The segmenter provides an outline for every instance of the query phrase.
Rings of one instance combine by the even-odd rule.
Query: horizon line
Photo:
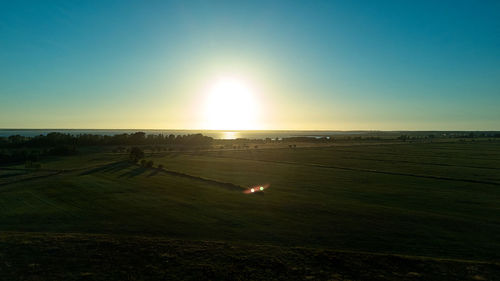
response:
[[[388,130],[374,129],[351,129],[347,130],[331,129],[176,129],[142,128],[0,128],[0,130],[103,130],[101,131],[110,130],[131,130],[129,131],[137,130],[139,131],[143,130],[150,131],[205,131],[226,132],[239,131],[237,132],[273,131],[307,131],[316,132],[320,131],[329,132],[472,132],[470,131],[479,132],[500,132],[500,129],[480,129],[464,130],[462,129],[458,130],[446,129],[442,130],[430,129],[392,129]]]

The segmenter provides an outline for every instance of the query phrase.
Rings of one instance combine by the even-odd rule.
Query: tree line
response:
[[[110,146],[117,145],[124,146],[169,145],[187,149],[207,147],[212,143],[213,138],[205,136],[201,134],[179,135],[165,135],[161,134],[155,135],[147,135],[143,132],[138,132],[130,134],[105,135],[83,134],[75,135],[53,132],[46,135],[42,135],[30,137],[18,135],[14,135],[7,137],[0,137],[0,165],[19,163],[28,163],[27,166],[47,156],[66,156],[78,153],[77,147],[82,146]]]
[[[30,147],[46,147],[62,145],[85,146],[118,145],[172,145],[195,146],[206,146],[212,144],[213,138],[201,134],[175,135],[151,134],[147,135],[143,132],[138,132],[130,134],[105,135],[83,134],[76,135],[53,132],[46,135],[42,135],[30,137],[18,135],[14,135],[7,137],[0,137],[0,148],[7,148]]]

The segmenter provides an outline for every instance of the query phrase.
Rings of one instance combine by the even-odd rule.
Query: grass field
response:
[[[47,159],[39,171],[27,171],[18,166],[0,168],[0,230],[4,233],[0,243],[2,256],[19,241],[30,241],[28,233],[74,233],[115,237],[147,237],[151,239],[179,239],[200,243],[231,243],[235,245],[258,245],[291,251],[296,247],[307,247],[309,251],[330,250],[382,254],[466,260],[472,263],[488,263],[488,272],[467,271],[458,277],[494,279],[500,256],[500,142],[475,142],[329,146],[184,152],[146,153],[147,159],[163,165],[163,169],[149,169],[127,162],[127,155],[95,149],[75,156]],[[264,192],[245,194],[243,190],[256,185],[270,185]],[[427,280],[417,271],[414,276],[400,275],[398,279]],[[363,276],[344,273],[334,278],[361,278]],[[8,239],[9,233],[24,233],[21,239]],[[315,274],[300,268],[302,277]],[[16,271],[0,264],[0,269],[11,273]],[[316,278],[334,280],[331,273]],[[74,237],[67,241],[61,237],[61,244],[76,241]],[[369,255],[366,262],[374,264]],[[265,277],[256,274],[256,279]]]
[[[0,271],[4,280],[243,280],[496,280],[500,273],[500,266],[496,264],[473,261],[438,259],[332,250],[221,242],[176,240],[148,237],[129,237],[89,234],[25,234],[8,233],[0,237],[0,241],[3,251],[1,256],[4,262],[0,264]]]

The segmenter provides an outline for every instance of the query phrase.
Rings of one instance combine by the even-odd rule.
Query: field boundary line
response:
[[[373,173],[393,175],[404,176],[433,179],[452,181],[467,182],[485,184],[500,186],[500,182],[489,181],[469,179],[447,177],[430,175],[414,174],[407,173],[386,171],[370,169],[355,168],[339,166],[324,165],[320,164],[310,163],[303,163],[284,161],[265,160],[259,159],[240,158],[221,156],[211,156],[209,157],[224,158],[242,160],[283,164],[302,166],[317,167],[321,168],[334,169],[353,171]]]
[[[418,164],[436,166],[455,167],[472,168],[479,169],[496,170],[500,170],[500,168],[492,167],[471,166],[454,165],[452,164],[442,163],[422,162],[418,162],[403,160],[387,160],[370,158],[354,157],[343,157],[341,158],[348,159],[365,160],[369,161],[386,162],[396,162],[401,163]]]

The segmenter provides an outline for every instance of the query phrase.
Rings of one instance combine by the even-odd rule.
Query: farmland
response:
[[[500,258],[500,146],[499,142],[483,140],[474,142],[388,143],[299,146],[269,146],[264,148],[230,149],[212,149],[193,151],[145,151],[145,160],[155,163],[151,168],[130,162],[127,153],[113,152],[110,147],[88,148],[73,156],[44,158],[41,169],[27,169],[22,165],[3,166],[0,170],[0,254],[7,255],[2,250],[30,240],[36,245],[40,239],[47,239],[46,244],[55,243],[51,237],[70,248],[80,238],[87,241],[93,236],[115,243],[144,238],[146,246],[152,243],[191,243],[204,249],[216,248],[217,255],[224,255],[220,245],[247,247],[254,246],[267,253],[261,257],[267,260],[276,258],[269,249],[275,247],[281,251],[298,251],[297,247],[307,249],[311,255],[317,251],[327,251],[329,256],[342,255],[345,260],[364,252],[368,260],[375,255],[383,255],[430,259],[486,263],[487,271],[462,272],[455,278],[493,278],[489,271],[496,272]],[[244,193],[249,187],[266,185],[264,192]],[[0,270],[13,273],[12,269],[0,264]],[[315,277],[330,280],[333,275]],[[361,277],[343,272],[341,276]],[[326,262],[323,269],[331,270]],[[302,252],[304,260],[311,259]],[[313,273],[301,272],[305,276]]]

